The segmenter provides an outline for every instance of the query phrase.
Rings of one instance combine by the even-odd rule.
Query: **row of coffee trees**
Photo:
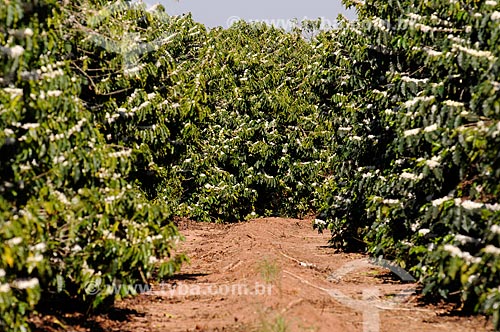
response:
[[[323,201],[322,214],[315,227],[331,229],[333,244],[345,248],[367,248],[371,254],[393,260],[420,277],[425,294],[454,301],[466,312],[482,312],[494,315],[495,326],[499,329],[500,267],[500,7],[498,1],[345,1],[358,9],[359,22],[346,23],[332,37],[336,44],[328,70],[338,81],[331,96],[331,113],[334,121],[332,174],[321,188]]]
[[[289,33],[264,25],[239,22],[229,28],[208,30],[187,16],[171,17],[160,5],[149,9],[129,1],[78,0],[1,1],[0,17],[5,27],[0,28],[0,126],[0,224],[0,329],[14,331],[27,330],[29,314],[63,299],[77,304],[84,311],[111,303],[114,298],[129,295],[130,289],[121,285],[143,284],[172,275],[186,258],[174,255],[175,244],[181,239],[173,221],[176,215],[200,221],[239,221],[265,215],[300,216],[317,213],[315,228],[332,231],[332,246],[366,251],[395,261],[421,278],[425,292],[461,303],[466,310],[498,315],[500,226],[498,216],[500,83],[498,70],[499,6],[495,1],[450,3],[445,1],[345,2],[358,8],[359,22],[342,21],[339,30],[318,32],[319,22],[306,22]]]
[[[84,56],[78,48],[84,41],[79,34],[85,32],[84,22],[72,14],[76,2],[49,0],[45,1],[0,1],[0,8],[0,210],[0,331],[25,331],[29,329],[27,319],[34,309],[55,307],[53,303],[70,303],[83,311],[99,306],[105,299],[127,294],[124,287],[122,294],[110,294],[122,284],[147,283],[154,273],[160,277],[176,271],[185,257],[171,255],[173,247],[180,237],[172,220],[172,211],[167,207],[149,198],[146,192],[133,182],[137,167],[133,158],[135,151],[127,146],[109,143],[87,91],[89,83],[87,78],[93,70],[82,66]],[[92,6],[85,3],[89,17]]]

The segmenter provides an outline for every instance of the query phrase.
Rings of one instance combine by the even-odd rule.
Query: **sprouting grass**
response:
[[[264,282],[268,283],[272,283],[276,281],[279,277],[281,273],[281,269],[276,260],[271,260],[266,258],[261,261],[259,265],[259,270],[262,278]]]
[[[270,320],[263,320],[260,327],[257,331],[260,332],[284,332],[288,331],[288,324],[285,317],[281,315],[277,315],[277,316]]]

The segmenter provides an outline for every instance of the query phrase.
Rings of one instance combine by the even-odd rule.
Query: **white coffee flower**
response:
[[[24,35],[24,37],[32,37],[34,33],[32,29],[30,28],[26,28],[23,33]]]
[[[492,225],[490,229],[491,232],[500,235],[500,225]]]
[[[478,240],[471,237],[470,236],[466,236],[461,234],[457,234],[456,236],[455,234],[455,240],[459,242],[462,245],[464,245],[468,243],[477,243],[478,241]]]
[[[21,46],[17,45],[9,49],[8,47],[7,50],[7,54],[12,58],[17,58],[21,56],[24,53],[25,49]]]
[[[483,203],[475,202],[468,200],[464,200],[466,201],[461,202],[461,206],[465,209],[468,210],[479,209],[484,207],[484,205]]]
[[[11,246],[15,246],[21,244],[23,240],[21,237],[14,237],[16,238],[9,239],[7,242],[7,244]]]
[[[36,256],[28,257],[27,262],[30,263],[37,263],[43,261],[43,255],[39,254],[34,255]]]
[[[412,129],[404,131],[404,136],[407,137],[416,135],[420,133],[421,129],[422,128],[414,128],[416,129]]]
[[[49,90],[51,91],[47,91],[47,96],[50,97],[59,97],[63,92],[59,90]]]
[[[318,225],[325,226],[327,224],[326,221],[319,219],[315,219],[314,222],[317,226]]]
[[[484,248],[484,252],[487,253],[495,255],[500,255],[500,248],[498,248],[493,245],[488,245]]]
[[[39,285],[39,281],[37,278],[33,278],[31,279],[21,280],[17,280],[13,282],[13,287],[19,289],[30,289],[34,288]]]
[[[419,235],[420,235],[424,236],[428,234],[430,231],[429,229],[421,229],[418,231]]]
[[[437,130],[438,128],[437,124],[432,124],[434,125],[429,126],[425,128],[424,127],[424,132],[431,132]]]
[[[7,93],[11,95],[11,99],[13,99],[15,98],[23,95],[23,90],[18,88],[4,88],[3,90]]]
[[[1,284],[0,282],[0,293],[5,293],[9,292],[11,288],[9,284],[8,283],[4,284]]]
[[[440,166],[440,156],[435,156],[430,159],[431,160],[426,160],[426,164],[430,169],[434,169],[436,167]]]
[[[451,107],[463,107],[464,105],[464,103],[451,100],[446,100],[445,99],[444,104]]]
[[[414,181],[419,179],[420,177],[412,173],[404,172],[403,172],[400,177],[404,179],[412,180]]]
[[[400,201],[396,199],[384,199],[383,202],[383,204],[390,204],[388,205],[398,204]]]

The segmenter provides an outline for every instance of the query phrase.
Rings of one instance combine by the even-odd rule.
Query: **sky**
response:
[[[165,7],[168,14],[175,15],[191,12],[195,20],[209,27],[221,26],[226,28],[239,19],[244,19],[248,21],[263,21],[271,24],[278,25],[284,28],[288,28],[293,19],[313,19],[322,18],[325,24],[330,25],[335,25],[337,16],[341,13],[350,19],[355,19],[356,15],[354,10],[347,11],[339,0],[244,0],[142,0],[149,6],[159,3]]]

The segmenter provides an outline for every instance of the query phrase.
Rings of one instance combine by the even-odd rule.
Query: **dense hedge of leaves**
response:
[[[333,175],[321,189],[326,194],[321,216],[315,225],[319,228],[329,228],[333,233],[332,243],[342,247],[367,247],[371,253],[396,260],[422,278],[425,293],[457,299],[465,309],[494,314],[495,324],[499,328],[500,284],[500,70],[500,4],[495,1],[369,1],[345,1],[358,9],[359,22],[346,24],[332,37],[340,47],[331,62],[331,75],[340,79],[332,98],[336,127],[334,150],[335,158]]]
[[[312,47],[306,43],[299,31],[290,34],[262,25],[251,25],[239,23],[227,30],[215,30],[210,33],[207,42],[211,46],[200,58],[202,66],[209,64],[210,70],[200,71],[199,81],[206,87],[207,95],[204,105],[207,109],[207,119],[198,127],[200,140],[188,147],[185,159],[179,167],[189,178],[184,185],[187,194],[182,205],[188,215],[203,220],[240,220],[257,215],[299,215],[312,211],[311,196],[324,166],[321,153],[326,147],[330,132],[318,130],[319,121],[315,95],[311,88],[317,76],[317,65]]]
[[[68,21],[69,17],[63,12],[59,1],[0,1],[0,8],[0,175],[0,330],[26,331],[26,318],[40,300],[45,301],[54,296],[65,297],[74,303],[78,302],[88,307],[94,307],[113,295],[106,291],[96,294],[86,292],[88,285],[110,285],[146,283],[160,260],[159,276],[171,274],[179,267],[182,257],[169,258],[172,247],[180,237],[171,221],[171,213],[163,205],[155,204],[129,179],[131,172],[130,149],[106,143],[93,114],[81,97],[82,76],[73,68],[73,54],[77,40],[72,40]]]
[[[314,31],[317,22],[304,23],[304,27],[290,33],[263,25],[250,25],[242,21],[228,29],[213,29],[208,31],[189,17],[169,17],[161,7],[146,12],[141,6],[132,6],[117,2],[103,11],[86,13],[78,7],[73,10],[74,19],[87,24],[79,32],[87,42],[79,45],[78,67],[87,73],[88,87],[85,96],[101,123],[108,143],[130,147],[136,172],[130,176],[148,193],[149,198],[162,202],[180,215],[203,221],[236,221],[260,215],[290,215],[305,214],[313,210],[311,199],[324,171],[330,134],[326,123],[319,127],[318,97],[316,93],[320,54],[303,37],[303,33]],[[116,76],[116,66],[124,72]],[[141,48],[151,48],[142,54]]]

